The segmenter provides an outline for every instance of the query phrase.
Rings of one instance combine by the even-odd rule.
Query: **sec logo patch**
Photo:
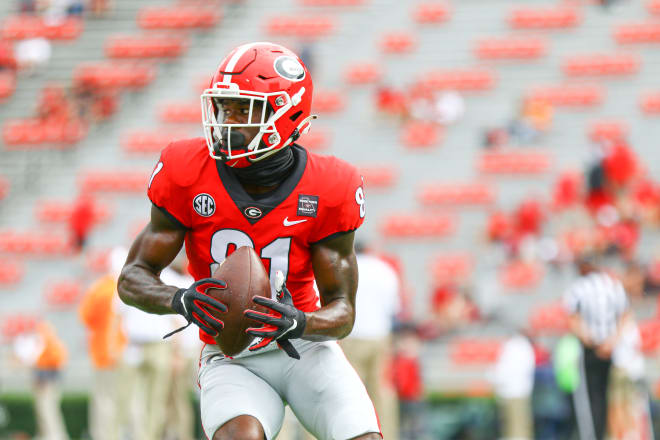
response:
[[[209,217],[213,215],[215,211],[216,205],[213,197],[205,193],[201,193],[196,196],[193,201],[193,208],[200,216],[205,217]]]

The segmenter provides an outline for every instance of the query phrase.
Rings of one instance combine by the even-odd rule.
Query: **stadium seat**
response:
[[[375,165],[371,166],[363,166],[359,168],[361,174],[364,179],[366,190],[390,188],[394,185],[398,177],[398,173],[395,167],[391,165]]]
[[[530,98],[546,100],[555,106],[560,107],[591,107],[599,105],[604,101],[605,90],[601,85],[595,84],[559,84],[561,85],[543,86],[538,86],[531,89],[526,95]]]
[[[408,148],[417,149],[423,149],[435,146],[441,140],[443,129],[437,125],[431,122],[419,121],[410,121],[405,124],[402,130],[401,143]]]
[[[493,185],[483,182],[459,182],[457,183],[447,183],[427,184],[423,186],[419,192],[419,198],[421,202],[426,205],[489,205],[494,202],[495,197]]]
[[[188,6],[184,5],[160,6],[150,6],[144,7],[138,12],[137,19],[138,25],[144,29],[179,29],[202,28],[210,28],[216,25],[222,17],[221,12],[216,8],[201,8]]]
[[[345,72],[345,78],[348,83],[356,85],[361,84],[368,84],[378,82],[382,76],[381,68],[377,64],[366,62],[358,63],[348,66]]]
[[[0,288],[11,286],[17,283],[22,279],[24,272],[24,268],[21,262],[14,259],[10,259],[4,258],[0,260]]]
[[[469,68],[465,69],[439,69],[424,73],[419,78],[417,82],[417,86],[425,87],[433,91],[444,90],[471,91],[483,91],[492,89],[496,83],[495,73],[491,70],[483,68]]]
[[[15,313],[8,315],[4,315],[0,321],[2,324],[2,335],[5,341],[10,341],[22,333],[34,330],[39,319],[33,314],[23,313]]]
[[[413,51],[417,43],[415,38],[411,33],[403,31],[398,31],[394,32],[390,32],[382,36],[380,43],[381,50],[386,53],[401,54]]]
[[[618,27],[614,29],[614,37],[617,42],[621,44],[632,43],[655,43],[660,42],[660,23],[652,22],[648,22],[646,23],[640,23],[619,25]]]
[[[477,57],[483,59],[533,59],[543,57],[546,53],[546,48],[547,44],[545,39],[540,37],[521,37],[516,36],[512,37],[486,38],[477,41],[474,50]]]
[[[4,176],[0,176],[0,201],[4,199],[7,195],[9,192],[10,187],[10,183],[8,179]]]
[[[64,149],[69,148],[82,139],[87,135],[88,128],[86,124],[80,121],[75,121],[63,122],[59,120],[52,121],[35,119],[15,119],[6,121],[2,128],[2,134],[3,140],[7,147],[11,149],[22,148],[41,148]]]
[[[637,73],[640,67],[641,60],[638,56],[631,54],[616,54],[604,55],[599,54],[595,55],[577,55],[567,57],[562,64],[562,69],[565,75],[570,76],[579,76],[628,75]]]
[[[536,174],[548,171],[552,164],[552,158],[549,152],[526,149],[518,150],[501,150],[481,153],[477,161],[477,169],[482,173],[522,174]]]
[[[471,276],[474,266],[474,256],[467,252],[452,252],[433,256],[430,263],[431,272],[433,281],[432,282],[433,285],[438,285],[450,282],[459,282],[467,280]]]
[[[11,72],[6,71],[4,72],[0,72],[0,102],[6,98],[7,98],[13,94],[16,87],[16,75]]]
[[[591,122],[588,128],[588,134],[590,139],[596,142],[606,140],[624,139],[628,134],[629,128],[628,124],[623,121],[617,120],[600,120]]]
[[[201,107],[199,103],[191,102],[185,101],[187,102],[174,102],[163,105],[159,111],[159,117],[162,122],[167,123],[193,123],[200,124],[202,119]]]
[[[89,62],[78,65],[75,69],[73,75],[74,84],[83,86],[105,88],[140,88],[146,86],[154,80],[156,75],[155,67],[150,63],[143,63],[124,62],[122,63],[101,61],[103,62]]]
[[[386,217],[382,224],[381,231],[385,237],[404,238],[420,238],[443,237],[453,233],[456,226],[456,220],[453,215],[437,213],[419,213],[415,214],[393,214]]]
[[[49,282],[45,283],[44,295],[44,299],[47,304],[52,307],[68,307],[76,304],[82,293],[82,287],[79,281],[71,280],[65,280],[67,281]]]
[[[530,330],[536,334],[564,334],[568,328],[568,316],[566,310],[560,302],[555,302],[548,304],[538,306],[530,312],[528,325]]]
[[[640,100],[640,106],[643,112],[647,114],[653,115],[660,114],[660,92],[651,92],[643,95]]]
[[[513,290],[524,289],[531,289],[538,285],[544,276],[544,270],[541,264],[531,262],[529,263],[521,261],[514,261],[504,265],[501,269],[499,277],[501,284],[505,287]]]
[[[654,317],[653,319],[643,320],[638,323],[641,341],[641,346],[642,352],[646,355],[652,355],[657,351],[660,346],[660,320]]]
[[[73,207],[73,203],[69,201],[55,200],[38,200],[35,204],[35,215],[38,221],[44,223],[63,223],[68,221],[71,215]],[[106,204],[96,202],[94,205],[94,223],[103,223],[109,221],[114,211]]]
[[[112,36],[107,39],[105,46],[105,53],[108,58],[125,58],[132,59],[155,58],[174,58],[180,56],[187,48],[187,42],[185,38],[179,35],[161,35],[123,36]]]
[[[140,171],[114,170],[90,170],[81,172],[78,174],[78,186],[92,192],[103,192],[126,193],[134,192],[141,193],[145,193],[150,174],[150,170]]]
[[[434,24],[443,22],[449,19],[450,15],[450,11],[448,5],[441,3],[424,2],[416,5],[413,10],[413,19],[420,24]]]
[[[159,128],[150,130],[137,130],[124,134],[121,138],[121,145],[124,152],[131,153],[157,153],[164,149],[169,143],[175,140],[182,139],[189,137],[185,131],[181,130],[174,130],[166,128]]]
[[[55,23],[49,22],[46,18],[32,15],[14,15],[6,18],[2,27],[2,34],[3,38],[18,40],[40,37],[55,40],[71,40],[75,39],[82,33],[84,25],[82,20],[77,18],[65,18]]]
[[[658,15],[660,15],[660,0],[648,0],[647,3],[647,7],[650,13]]]
[[[71,251],[71,246],[66,235],[55,233],[49,230],[22,230],[4,229],[0,231],[0,252],[12,254],[23,254],[41,257],[68,255]]]
[[[581,16],[577,8],[567,6],[545,7],[528,7],[525,6],[512,9],[509,13],[508,18],[508,22],[511,27],[517,29],[553,29],[575,27],[581,22]]]
[[[109,257],[111,252],[111,248],[98,248],[88,250],[85,254],[85,266],[90,272],[98,274],[103,274],[110,270],[110,266]]]
[[[315,90],[312,103],[312,112],[327,113],[332,113],[341,111],[345,107],[346,101],[345,97],[340,92],[333,90]]]
[[[308,6],[355,6],[360,5],[365,3],[365,0],[299,0],[301,4]]]
[[[449,355],[452,363],[458,366],[473,365],[485,365],[494,363],[497,359],[502,345],[502,341],[498,339],[482,339],[462,337],[450,341],[449,351]]]
[[[266,31],[271,35],[280,37],[317,38],[328,35],[335,29],[335,24],[332,18],[328,16],[308,16],[293,15],[289,16],[278,16],[269,18],[266,22]]]

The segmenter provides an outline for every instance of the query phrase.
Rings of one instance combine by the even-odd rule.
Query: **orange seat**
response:
[[[380,45],[382,51],[386,53],[394,53],[398,54],[411,52],[415,47],[417,43],[413,35],[408,32],[402,31],[392,32],[386,34],[381,38]]]
[[[643,354],[650,355],[656,352],[660,346],[660,319],[655,318],[643,321],[639,321],[638,325],[641,341],[641,347]]]
[[[534,333],[553,334],[564,334],[568,329],[568,316],[566,311],[562,304],[558,302],[544,305],[542,305],[536,308],[530,313],[529,320],[529,327]]]
[[[441,139],[442,132],[443,130],[434,123],[421,121],[412,121],[405,124],[402,131],[401,142],[408,148],[418,149],[421,148],[428,148],[436,145]]]
[[[41,37],[56,40],[70,40],[75,39],[83,32],[83,21],[78,18],[67,17],[56,23],[48,22],[45,18],[31,15],[14,15],[6,18],[3,25],[2,32],[3,38],[20,40],[24,39]]]
[[[143,7],[138,13],[137,20],[140,27],[144,29],[177,29],[200,28],[210,28],[216,25],[221,18],[222,13],[216,8],[203,8],[187,6],[175,6],[151,6]]]
[[[653,93],[648,93],[642,96],[640,100],[640,106],[643,112],[649,114],[660,114],[660,92],[651,92]]]
[[[35,207],[35,216],[40,222],[47,223],[60,223],[67,222],[71,215],[73,208],[73,203],[68,201],[54,200],[41,200],[36,202]],[[107,205],[96,202],[94,205],[94,223],[102,223],[107,221],[111,218],[113,210]]]
[[[496,362],[501,349],[502,343],[501,339],[487,338],[481,339],[464,337],[450,342],[449,355],[452,362],[456,365],[478,365],[491,364]]]
[[[345,106],[345,97],[340,92],[332,90],[320,90],[314,92],[312,104],[312,112],[331,113],[341,111]]]
[[[424,213],[416,214],[394,214],[387,216],[384,220],[381,228],[383,235],[388,237],[409,238],[418,238],[443,237],[453,233],[456,225],[456,219],[452,216],[447,214],[437,213],[430,214]]]
[[[638,56],[631,54],[598,54],[594,55],[580,55],[567,57],[562,64],[562,69],[567,76],[583,76],[594,75],[598,76],[607,75],[628,75],[636,73],[639,69],[641,61]]]
[[[539,58],[546,54],[546,40],[540,37],[500,37],[498,38],[487,38],[478,40],[474,49],[476,56],[482,59],[532,59]]]
[[[495,84],[495,75],[493,71],[482,68],[467,68],[465,69],[440,69],[431,71],[427,73],[419,80],[417,85],[432,90],[447,90],[472,91],[482,91],[492,89]]]
[[[604,99],[605,91],[602,86],[595,84],[564,84],[559,85],[535,87],[527,93],[528,98],[546,100],[555,106],[570,107],[588,107],[600,105]]]
[[[169,123],[194,123],[199,124],[202,119],[202,114],[200,104],[193,102],[174,102],[163,105],[159,112],[159,116],[162,122]]]
[[[172,58],[180,56],[187,48],[187,42],[184,37],[177,35],[144,35],[142,36],[112,36],[107,39],[105,46],[105,54],[110,58],[128,58],[132,59],[153,58]]]
[[[568,6],[559,6],[557,7],[516,7],[509,12],[508,19],[508,23],[512,28],[525,29],[548,29],[567,28],[577,26],[581,20],[581,16],[579,12],[576,8]]]
[[[423,204],[432,205],[489,205],[494,202],[495,197],[493,185],[482,182],[471,182],[465,183],[461,182],[459,183],[450,183],[430,184],[424,185],[419,193],[419,199]]]
[[[11,72],[0,72],[0,101],[12,95],[15,90],[16,86],[16,75]]]
[[[449,7],[443,3],[432,3],[429,2],[417,4],[413,11],[413,18],[417,23],[424,24],[440,23],[449,19],[450,15]]]
[[[431,272],[433,280],[432,284],[437,285],[441,285],[450,282],[459,282],[467,279],[472,273],[474,266],[474,258],[469,252],[451,252],[433,256],[430,263]]]
[[[378,82],[382,76],[381,68],[377,64],[366,62],[358,63],[348,66],[345,73],[346,81],[350,84],[368,84]]]
[[[396,169],[391,165],[373,165],[371,166],[364,166],[360,167],[360,173],[364,180],[367,190],[388,188],[392,187],[395,183],[398,173]]]
[[[26,148],[37,148],[46,147],[60,149],[69,148],[81,140],[86,136],[88,128],[86,124],[80,121],[72,121],[64,122],[56,120],[51,121],[35,119],[18,119],[6,121],[2,129],[3,140],[8,148],[16,148],[19,146]]]
[[[524,174],[533,174],[542,173],[550,169],[552,161],[551,157],[548,152],[525,149],[523,150],[502,150],[482,153],[477,162],[477,167],[480,172],[485,173]]]
[[[9,341],[21,334],[27,332],[32,331],[36,328],[38,320],[35,315],[26,313],[15,313],[10,315],[6,315],[0,320],[2,323],[2,334],[4,339]]]
[[[111,251],[108,247],[103,249],[92,249],[86,252],[85,259],[85,267],[90,271],[97,274],[104,274],[110,270],[110,263],[109,258]]]
[[[149,171],[105,170],[99,170],[91,171],[82,171],[78,176],[78,186],[89,191],[98,192],[116,192],[120,193],[133,192],[137,192],[141,193],[145,191],[148,181],[150,175]]]
[[[289,36],[303,38],[316,38],[328,35],[334,30],[335,24],[331,17],[322,15],[316,16],[306,16],[292,15],[290,16],[278,16],[269,18],[266,23],[266,30],[269,34],[277,36]]]
[[[325,131],[316,127],[314,127],[311,131],[301,136],[301,138],[296,142],[302,145],[307,149],[314,151],[319,151],[326,150],[329,146],[331,140],[331,136]]]
[[[648,0],[647,3],[647,7],[650,13],[660,15],[660,0]]]
[[[620,25],[614,29],[614,37],[617,42],[621,44],[630,43],[653,43],[660,42],[660,23],[652,22],[645,23],[637,23]]]
[[[0,251],[15,254],[26,254],[43,257],[53,255],[68,255],[71,251],[71,246],[65,234],[53,234],[52,231],[44,230],[29,230],[19,231],[8,229],[0,231]]]
[[[138,130],[124,134],[121,138],[121,146],[124,151],[130,153],[156,153],[161,151],[172,141],[189,137],[185,131],[181,130],[174,130],[161,128],[152,130]]]
[[[544,275],[543,267],[537,263],[530,263],[519,261],[514,261],[507,264],[501,269],[499,278],[502,285],[515,290],[520,289],[528,289],[536,287],[540,282]]]
[[[74,83],[91,87],[112,88],[138,88],[143,87],[152,82],[155,77],[155,68],[150,64],[140,63],[138,64],[130,62],[126,63],[110,62],[90,62],[83,63],[76,67],[73,74]]]
[[[594,141],[600,141],[609,139],[612,140],[621,139],[626,137],[629,131],[629,127],[627,123],[617,120],[599,120],[591,123],[588,128],[588,134],[590,139]]]
[[[66,281],[50,282],[45,285],[44,298],[47,304],[54,307],[66,307],[75,304],[79,299],[82,292],[82,287],[79,281],[73,280],[64,280]]]
[[[0,287],[13,285],[17,283],[22,279],[24,272],[24,268],[21,262],[14,259],[11,260],[7,259],[0,259]]]

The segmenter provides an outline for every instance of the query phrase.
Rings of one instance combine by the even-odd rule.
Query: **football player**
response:
[[[294,142],[310,128],[313,87],[311,75],[298,56],[281,45],[261,42],[238,46],[221,63],[201,97],[205,138],[173,142],[164,149],[148,183],[148,196],[152,203],[150,222],[134,241],[118,283],[119,294],[124,302],[155,314],[179,313],[200,328],[200,338],[206,343],[200,359],[201,417],[206,436],[212,439],[273,439],[281,428],[286,401],[306,429],[320,439],[382,439],[375,410],[360,379],[343,354],[336,341],[348,335],[353,327],[358,273],[353,245],[354,232],[364,221],[365,205],[362,179],[354,167],[334,157],[316,156]],[[241,245],[255,248],[270,275],[272,299],[253,299],[271,312],[246,311],[254,326],[247,331],[257,337],[254,344],[235,357],[224,356],[213,339],[222,331],[225,305],[205,294],[207,288],[226,286],[222,281],[209,278],[230,253]],[[163,284],[158,275],[172,261],[184,243],[195,283],[185,290]]]

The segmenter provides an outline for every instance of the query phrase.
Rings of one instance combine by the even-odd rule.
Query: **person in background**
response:
[[[352,331],[347,338],[339,342],[346,356],[361,377],[378,413],[384,439],[398,439],[398,420],[396,396],[391,384],[387,382],[385,372],[392,359],[391,346],[392,346],[391,333],[393,324],[400,309],[400,292],[401,282],[397,274],[390,265],[377,256],[367,253],[363,244],[359,242],[355,244],[359,274],[358,287],[356,297],[356,319]]]
[[[121,328],[120,318],[118,312],[118,296],[116,292],[116,285],[118,272],[110,271],[98,280],[86,291],[78,309],[79,317],[88,332],[88,350],[94,369],[94,374],[90,398],[89,415],[90,434],[93,440],[119,440],[119,435],[117,411],[119,405],[118,392],[118,369],[122,354],[126,344],[126,337]]]
[[[578,339],[582,348],[579,368],[580,378],[578,385],[573,394],[574,407],[578,428],[581,438],[594,438],[598,440],[604,439],[607,426],[607,393],[612,363],[612,353],[620,340],[624,326],[631,316],[625,290],[620,282],[597,268],[593,254],[582,254],[576,261],[580,276],[570,287],[564,295],[564,305],[569,315],[569,329]]]
[[[533,439],[534,434],[531,397],[534,383],[535,363],[535,355],[533,346],[528,336],[518,330],[508,338],[503,344],[494,368],[493,377],[494,390],[497,401],[500,423],[500,439],[514,440]]]
[[[83,250],[87,241],[89,235],[94,225],[95,218],[94,217],[95,202],[91,194],[87,191],[82,191],[74,201],[68,223],[72,243],[74,251],[78,253]]]
[[[14,353],[20,361],[34,369],[34,406],[38,432],[38,438],[45,440],[65,440],[69,438],[64,422],[60,406],[61,393],[59,387],[59,380],[61,372],[67,360],[68,353],[66,347],[57,335],[53,326],[48,321],[40,321],[34,331],[27,332],[18,336],[14,342]]]

